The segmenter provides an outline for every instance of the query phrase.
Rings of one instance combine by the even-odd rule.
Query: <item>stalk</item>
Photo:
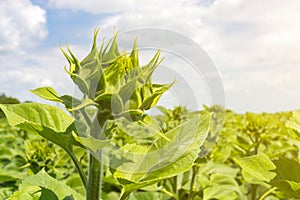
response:
[[[101,162],[90,153],[89,154],[90,158],[89,159],[89,172],[87,186],[86,199],[89,200],[99,200],[101,196],[101,178],[102,170]]]
[[[175,177],[177,176],[173,177],[170,179],[172,186],[173,193],[177,194],[177,177]]]
[[[123,189],[122,191],[120,200],[126,200],[129,196],[131,192],[127,191],[126,193]]]
[[[174,197],[175,198],[173,194],[165,189],[164,189],[160,190],[160,191],[171,197]]]
[[[275,187],[273,188],[272,188],[264,193],[259,199],[259,200],[263,200],[270,194],[278,188]]]
[[[84,185],[85,189],[87,188],[87,178],[80,163],[74,154],[72,150],[65,150],[71,158],[79,174],[83,185]]]
[[[98,154],[97,158],[91,153],[89,153],[89,167],[88,178],[87,187],[86,200],[100,200],[101,198],[101,193],[102,171],[102,150],[101,150],[96,153]],[[101,114],[98,110],[97,118],[92,122],[90,133],[91,131],[91,136],[97,139],[101,138],[100,132],[101,134],[101,129],[108,118],[105,114]]]
[[[189,194],[188,196],[188,200],[191,200],[193,196],[193,192],[194,194],[193,190],[195,182],[195,181],[199,168],[198,166],[194,165],[192,168],[192,177],[191,181]]]
[[[251,187],[251,200],[255,200],[256,198],[257,189],[258,185],[254,184],[252,184]]]

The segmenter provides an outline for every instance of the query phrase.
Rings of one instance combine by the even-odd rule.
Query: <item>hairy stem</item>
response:
[[[86,200],[100,200],[101,196],[101,192],[102,174],[102,151],[100,150],[100,151],[96,152],[97,157],[93,156],[95,155],[91,153],[89,153],[89,169],[87,187]],[[90,132],[91,136],[97,139],[101,139],[101,129],[106,121],[108,117],[105,115],[101,115],[99,111],[98,111],[96,120],[95,118],[92,124],[91,123]]]
[[[89,200],[100,200],[101,194],[101,181],[102,169],[101,162],[90,153],[89,156],[90,156],[89,161],[89,170],[87,186],[86,199]],[[101,155],[99,159],[101,160]]]

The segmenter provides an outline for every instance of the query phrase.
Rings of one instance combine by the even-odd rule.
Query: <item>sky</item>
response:
[[[138,0],[30,0],[0,0],[0,91],[24,101],[29,100],[39,101],[40,100],[28,91],[43,86],[51,86],[62,94],[72,92],[73,85],[63,68],[67,63],[59,48],[60,43],[63,47],[66,41],[77,56],[82,59],[90,50],[93,31],[96,27],[100,27],[100,38],[110,38],[116,29],[121,34],[137,29],[154,28],[158,30],[167,30],[171,33],[178,33],[178,38],[183,40],[174,40],[173,45],[184,43],[184,38],[197,44],[203,51],[201,55],[206,55],[211,61],[211,67],[217,70],[219,78],[222,82],[222,87],[218,87],[220,96],[224,95],[224,107],[240,112],[273,112],[300,109],[300,103],[300,55],[300,0],[254,0],[250,1],[244,0],[154,0],[150,1]],[[188,59],[200,53],[187,48],[189,55],[184,59],[178,55],[165,52],[166,61],[156,79],[164,78],[171,74],[181,81],[184,90],[174,89],[161,101],[168,106],[172,99],[183,98],[177,102],[189,106],[189,97],[183,92],[188,91],[195,91],[196,101],[208,105],[218,101],[211,96],[213,88],[207,87],[206,77],[199,78],[187,70],[192,68]],[[145,62],[154,51],[143,51],[141,60]],[[147,43],[156,42],[156,38],[149,36]],[[143,35],[136,35],[139,38],[143,39]],[[166,50],[173,50],[172,45]]]

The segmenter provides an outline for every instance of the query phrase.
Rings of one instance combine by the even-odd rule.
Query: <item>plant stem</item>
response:
[[[102,174],[102,150],[96,152],[97,157],[96,158],[92,152],[89,153],[89,169],[87,187],[86,200],[100,200],[101,196],[101,192]],[[92,124],[91,123],[90,131],[90,135],[96,139],[100,139],[101,129],[107,119],[107,116],[103,115],[101,115],[99,111],[98,111],[96,120],[95,118]]]
[[[259,199],[259,200],[263,200],[270,194],[278,188],[275,187],[273,188],[272,188],[265,192]]]
[[[174,195],[170,192],[165,189],[163,189],[160,191],[171,197],[174,197]]]
[[[125,192],[124,190],[122,190],[120,200],[126,200],[129,196],[131,192],[127,192],[129,191]]]
[[[193,196],[193,190],[196,177],[197,173],[198,173],[199,167],[195,165],[194,165],[192,169],[192,177],[190,187],[189,195],[187,199],[187,200],[191,200]]]
[[[93,156],[92,153],[89,153],[89,170],[87,186],[86,199],[87,200],[99,200],[101,196],[101,172],[102,174],[101,163],[98,159]],[[99,159],[101,160],[101,155]]]
[[[87,178],[80,163],[74,154],[72,149],[70,150],[66,150],[66,151],[71,158],[80,176],[82,183],[86,190],[87,186]]]
[[[177,194],[177,177],[176,176],[171,178],[172,188],[174,194]]]
[[[258,185],[254,184],[251,184],[251,200],[256,200],[256,194]]]

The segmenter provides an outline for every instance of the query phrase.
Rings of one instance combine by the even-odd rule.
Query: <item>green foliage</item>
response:
[[[300,111],[296,111],[293,113],[293,117],[286,123],[287,127],[288,127],[296,131],[296,133],[298,136],[299,138],[300,136]]]
[[[130,195],[129,199],[216,199],[264,199],[285,199],[298,198],[299,170],[298,155],[294,149],[299,149],[299,143],[297,143],[297,136],[291,129],[284,127],[292,113],[259,114],[236,114],[231,111],[227,111],[227,117],[219,138],[212,151],[201,159],[197,159],[192,167],[183,173],[174,173],[172,177],[168,178],[162,174],[157,174],[152,178],[161,177],[152,181],[140,181],[139,176],[145,176],[145,173],[129,176],[144,168],[144,164],[128,172],[127,169],[138,164],[138,160],[144,158],[150,159],[152,157],[137,153],[148,152],[152,141],[159,141],[171,149],[169,141],[157,134],[157,130],[164,130],[163,133],[171,142],[173,138],[166,133],[177,127],[192,123],[191,119],[197,116],[200,112],[191,112],[183,108],[178,107],[173,110],[160,108],[163,112],[159,115],[143,121],[134,123],[124,119],[118,119],[117,124],[111,123],[106,125],[106,130],[110,130],[112,144],[116,145],[120,148],[118,153],[113,149],[116,159],[129,160],[115,170],[105,169],[102,188],[102,199],[118,199],[123,189],[124,194],[133,187],[140,188]],[[43,168],[53,177],[70,186],[80,194],[85,195],[84,187],[80,183],[80,178],[74,174],[74,170],[67,156],[59,149],[45,141],[41,141],[34,135],[9,126],[3,120],[0,134],[3,147],[0,153],[1,168],[0,177],[3,182],[0,197],[4,199],[10,196],[24,178],[38,172]],[[94,153],[103,148],[111,148],[110,144],[106,146],[107,141],[89,137],[80,137],[73,132],[71,135],[79,146],[74,149],[76,157],[80,159],[86,174],[87,169],[86,156],[83,149],[88,149]],[[255,149],[254,143],[246,143],[236,136],[253,137],[256,131],[263,129],[262,133],[257,135],[261,138],[267,136],[278,140],[261,142],[258,148],[258,155],[252,150],[248,152],[241,149]],[[28,191],[37,189],[34,187],[18,191],[29,195]],[[229,147],[231,149],[230,154],[223,155],[219,154]],[[255,126],[253,115],[260,119]],[[44,190],[44,194],[53,195],[52,191]],[[167,174],[167,170],[163,169],[156,172]],[[184,138],[180,133],[175,131],[174,134]],[[153,135],[153,137],[144,138],[145,134]],[[220,113],[214,113],[215,116],[222,116]],[[270,149],[266,150],[265,145],[269,145]],[[139,134],[144,134],[142,138],[138,138]],[[291,118],[288,125],[295,120]],[[271,123],[263,122],[271,119]],[[156,119],[154,123],[149,119]],[[195,151],[199,153],[200,147]],[[221,161],[224,157],[229,159]],[[218,112],[222,110],[213,109]],[[229,142],[222,144],[225,140]],[[154,185],[143,187],[150,184]],[[287,143],[291,145],[282,145]]]
[[[37,173],[43,169],[50,175],[58,180],[68,183],[73,178],[79,177],[73,174],[75,171],[71,161],[61,148],[56,147],[53,143],[47,141],[34,134],[30,134],[15,127],[9,126],[6,119],[0,119],[0,169],[1,167],[0,174],[0,199],[6,199],[15,191],[16,191],[22,180],[29,176]],[[82,164],[85,165],[86,159],[83,152],[76,148],[75,153],[78,157],[81,157]],[[82,192],[82,186],[80,183],[76,190]]]
[[[258,154],[253,156],[240,158],[236,158],[235,160],[239,166],[243,169],[242,173],[245,180],[249,183],[256,183],[259,181],[269,181],[275,177],[275,173],[270,171],[275,169],[276,167],[272,162],[265,154],[261,153]]]
[[[22,127],[20,128],[31,131],[33,130],[37,132],[41,131],[47,128],[59,133],[65,133],[68,128],[75,120],[69,116],[59,109],[53,106],[46,105],[37,103],[25,103],[27,104],[7,105],[0,105],[1,110],[2,109],[6,116],[10,125]]]
[[[245,180],[250,183],[254,181],[255,183],[260,184],[264,184],[258,181],[262,181],[277,188],[282,191],[283,191],[291,197],[300,198],[300,177],[299,175],[300,165],[298,162],[284,158],[281,158],[277,160],[271,161],[265,154],[261,153],[260,154],[253,156],[242,158],[236,160],[242,169],[242,173],[245,174]]]
[[[275,169],[276,177],[269,183],[273,186],[276,187],[290,195],[292,197],[296,198],[300,198],[300,176],[299,172],[300,168],[300,163],[296,162],[296,161],[283,158],[281,158],[281,159],[273,161],[276,166],[276,171]]]
[[[35,103],[25,103],[27,104],[5,105],[0,105],[0,107],[4,112],[9,123],[26,131],[39,134],[43,137],[56,144],[66,150],[71,151],[70,146],[77,144],[73,137],[71,133],[72,129],[71,125],[73,124],[74,120],[73,118],[66,114],[61,110],[57,108],[52,106]]]
[[[29,199],[42,199],[46,200],[65,199],[74,199],[79,200],[84,199],[84,196],[83,196],[64,184],[55,179],[50,176],[43,170],[40,171],[40,172],[33,176],[26,178],[22,183],[19,188],[19,191],[13,194],[9,199],[10,200]]]
[[[268,114],[267,113],[257,114],[253,113],[237,114],[231,111],[226,111],[226,119],[217,145],[213,150],[213,159],[223,162],[233,157],[239,157],[255,155],[259,152],[263,152],[272,158],[278,158],[282,156],[291,158],[298,157],[298,150],[299,142],[290,129],[285,126],[285,124],[291,116],[291,112]]]
[[[258,114],[252,113],[238,114],[217,105],[209,107],[205,106],[203,111],[192,111],[180,106],[170,109],[159,106],[160,115],[154,116],[147,115],[145,111],[154,108],[162,95],[175,83],[163,84],[153,83],[151,78],[154,71],[162,61],[159,50],[144,67],[139,64],[137,41],[135,41],[131,53],[118,51],[117,34],[106,44],[102,42],[101,48],[97,49],[97,41],[98,30],[95,30],[92,48],[88,55],[81,61],[66,47],[67,51],[62,50],[70,66],[66,71],[82,93],[80,98],[58,94],[52,87],[43,87],[30,91],[43,99],[63,104],[69,114],[56,107],[38,103],[6,104],[1,99],[9,99],[3,95],[0,99],[0,109],[6,114],[6,119],[0,119],[0,199],[53,199],[75,200],[80,199],[97,200],[101,199],[157,200],[204,200],[217,199],[221,200],[232,199],[244,200],[248,199],[271,200],[300,198],[300,157],[299,150],[300,112],[285,112],[269,114],[265,113]]]
[[[21,102],[17,99],[12,97],[7,97],[3,92],[0,96],[0,104],[17,104]],[[5,116],[2,110],[0,108],[0,119],[5,117]]]
[[[147,200],[167,200],[169,199],[168,195],[162,193],[156,192],[136,192],[138,193],[134,193],[130,196],[129,200],[142,200],[140,199]]]
[[[12,97],[7,97],[3,92],[0,96],[0,103],[3,104],[17,104],[21,102],[17,99]]]
[[[113,170],[113,175],[123,186],[123,194],[125,195],[134,190],[147,186],[164,179],[172,177],[189,170],[198,156],[200,148],[207,136],[207,132],[209,125],[210,114],[199,117],[196,117],[169,131],[165,135],[172,140],[167,142],[163,137],[153,143],[148,149],[142,146],[133,145],[125,146],[126,154],[122,157],[112,161],[114,165],[118,165],[117,170]],[[126,162],[122,161],[124,160],[129,160]]]

